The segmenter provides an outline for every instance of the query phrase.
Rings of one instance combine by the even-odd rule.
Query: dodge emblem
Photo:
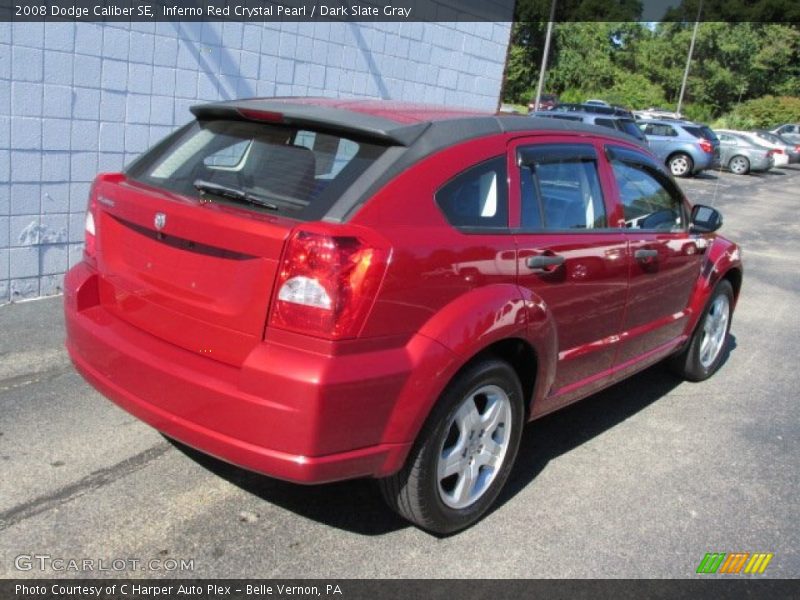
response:
[[[154,221],[154,225],[156,229],[160,231],[165,227],[166,223],[166,214],[159,212],[155,214]]]

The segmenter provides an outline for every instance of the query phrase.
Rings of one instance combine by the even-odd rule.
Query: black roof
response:
[[[545,130],[582,132],[614,137],[616,133],[607,129],[578,123],[566,123],[544,118],[525,116],[498,116],[487,113],[454,112],[446,118],[423,120],[408,124],[387,118],[345,108],[300,102],[279,98],[258,98],[192,106],[190,110],[199,119],[230,118],[248,120],[240,111],[249,110],[280,113],[282,123],[338,131],[402,146],[410,146],[420,143],[442,146],[454,144],[479,137],[509,132],[535,132]],[[631,141],[626,136],[619,134],[619,138]]]

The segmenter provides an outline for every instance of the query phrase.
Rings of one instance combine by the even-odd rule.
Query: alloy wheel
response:
[[[735,174],[745,174],[749,169],[749,164],[746,158],[740,156],[736,156],[731,160],[729,168]]]
[[[442,502],[450,508],[461,509],[471,506],[487,491],[501,469],[509,447],[512,412],[510,399],[503,389],[495,385],[484,385],[466,397],[451,419],[439,456],[437,467],[438,490]]]
[[[719,355],[724,345],[727,332],[727,328],[730,314],[730,304],[727,296],[721,294],[715,298],[707,314],[703,324],[703,335],[700,347],[699,354],[700,363],[707,369],[712,365]]]
[[[687,157],[683,155],[679,155],[674,158],[670,161],[670,167],[671,171],[674,176],[683,176],[687,174],[690,168],[689,161]]]

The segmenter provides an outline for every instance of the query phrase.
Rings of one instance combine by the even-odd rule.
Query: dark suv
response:
[[[719,368],[742,277],[738,246],[715,233],[722,219],[714,209],[691,205],[661,164],[634,139],[615,130],[560,120],[461,112],[446,108],[363,100],[287,98],[242,100],[192,107],[196,119],[163,140],[120,173],[99,174],[88,197],[84,259],[66,275],[64,299],[69,356],[84,377],[117,404],[172,438],[221,459],[270,476],[307,484],[361,477],[376,477],[389,505],[419,526],[440,533],[454,532],[478,520],[497,498],[515,461],[524,424],[603,389],[665,358],[685,379],[705,380]]]

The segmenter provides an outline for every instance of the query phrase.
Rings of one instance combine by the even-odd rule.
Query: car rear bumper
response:
[[[756,157],[751,159],[751,170],[756,171],[766,171],[774,167],[775,165],[774,159],[770,157]]]
[[[387,476],[401,467],[412,442],[383,439],[416,360],[426,360],[426,348],[436,351],[431,339],[414,339],[405,346],[378,352],[332,355],[299,349],[281,342],[260,343],[239,368],[184,350],[138,329],[106,311],[97,296],[98,275],[83,262],[70,270],[65,279],[65,310],[68,352],[77,369],[93,386],[125,410],[178,441],[223,460],[273,477],[301,483],[319,483],[364,476]]]
[[[696,170],[715,170],[721,168],[721,162],[719,153],[714,154],[704,153],[698,158],[696,164],[695,163]]]

